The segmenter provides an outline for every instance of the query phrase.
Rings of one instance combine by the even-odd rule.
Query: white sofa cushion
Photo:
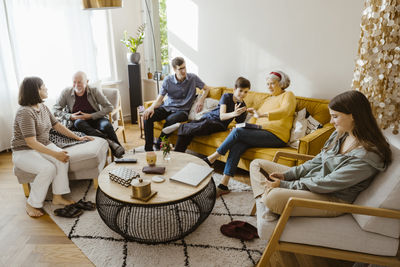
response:
[[[108,145],[107,141],[99,137],[94,136],[94,140],[89,142],[84,143],[65,148],[68,153],[70,157],[69,166],[69,171],[68,175],[70,180],[81,179],[91,179],[96,178],[104,167],[107,157]],[[14,174],[17,176],[19,183],[28,183],[33,181],[36,176],[36,174],[26,172],[14,166]]]
[[[397,252],[399,243],[399,239],[393,238],[378,234],[365,231],[359,226],[350,214],[347,214],[342,216],[330,218],[310,217],[291,217],[288,221],[284,231],[281,236],[280,241],[305,244],[365,253],[387,256],[395,256]],[[267,222],[262,216],[265,206],[258,198],[256,202],[257,208],[257,226],[259,237],[265,240],[269,240],[278,221]]]
[[[101,162],[105,162],[105,158],[107,157],[108,145],[107,141],[104,139],[99,137],[93,136],[95,140],[81,144],[80,144],[65,148],[68,153],[70,157],[70,161],[69,172],[75,172],[84,169],[88,169],[97,168]]]
[[[378,174],[368,188],[359,194],[354,203],[357,205],[400,210],[400,150],[393,146],[391,146],[392,154],[392,162],[385,172]],[[378,217],[354,214],[353,216],[360,226],[364,230],[392,237],[399,238],[400,234],[400,220]]]

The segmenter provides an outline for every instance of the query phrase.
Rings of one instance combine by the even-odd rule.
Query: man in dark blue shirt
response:
[[[186,72],[186,63],[182,57],[177,57],[172,60],[172,66],[175,74],[167,76],[164,80],[160,93],[154,103],[143,112],[145,140],[145,151],[153,151],[154,133],[153,129],[155,121],[167,120],[163,127],[167,127],[178,122],[187,121],[189,112],[196,98],[196,88],[204,89],[196,108],[197,113],[201,111],[203,107],[205,99],[209,92],[210,88],[202,82],[200,78],[195,74]],[[162,132],[156,143],[156,148],[160,148],[161,138],[162,136],[166,136],[168,135]],[[165,96],[168,96],[168,98],[163,102]]]

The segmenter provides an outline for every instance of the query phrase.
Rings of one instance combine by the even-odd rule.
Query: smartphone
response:
[[[137,159],[129,158],[122,158],[120,159],[115,159],[114,162],[117,163],[137,163]]]
[[[269,177],[269,175],[264,169],[260,168],[260,172],[265,176],[267,180],[271,182],[276,182],[274,180]]]

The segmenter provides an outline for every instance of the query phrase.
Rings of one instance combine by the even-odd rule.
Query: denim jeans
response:
[[[230,176],[234,176],[240,157],[248,148],[255,147],[282,147],[287,144],[277,137],[277,136],[266,130],[258,129],[234,128],[221,145],[217,150],[218,154],[224,155],[230,150],[226,164],[225,163],[224,174]]]
[[[153,151],[154,133],[154,121],[160,121],[165,119],[166,121],[163,127],[169,126],[178,122],[185,122],[188,118],[188,113],[185,111],[174,111],[176,112],[167,111],[162,107],[160,107],[155,109],[152,117],[144,121],[145,144],[145,151]],[[163,131],[157,141],[157,144],[161,143],[160,137],[164,136],[168,137],[170,135],[164,134]]]
[[[79,119],[74,121],[74,127],[79,131],[91,136],[97,136],[106,139],[110,139],[120,145],[120,144],[116,135],[114,129],[109,120],[104,118],[99,118],[101,119],[91,120],[83,120]]]
[[[195,136],[200,136],[209,135],[218,132],[225,131],[226,127],[222,123],[222,122],[206,118],[190,122],[180,125],[178,132],[178,138],[176,142],[175,151],[181,152],[185,152],[187,148],[190,144],[192,140]]]

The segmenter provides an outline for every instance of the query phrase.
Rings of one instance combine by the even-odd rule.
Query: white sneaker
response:
[[[162,129],[162,132],[165,134],[169,134],[173,132],[178,129],[181,124],[182,123],[176,123],[174,124],[173,124],[169,126]]]

